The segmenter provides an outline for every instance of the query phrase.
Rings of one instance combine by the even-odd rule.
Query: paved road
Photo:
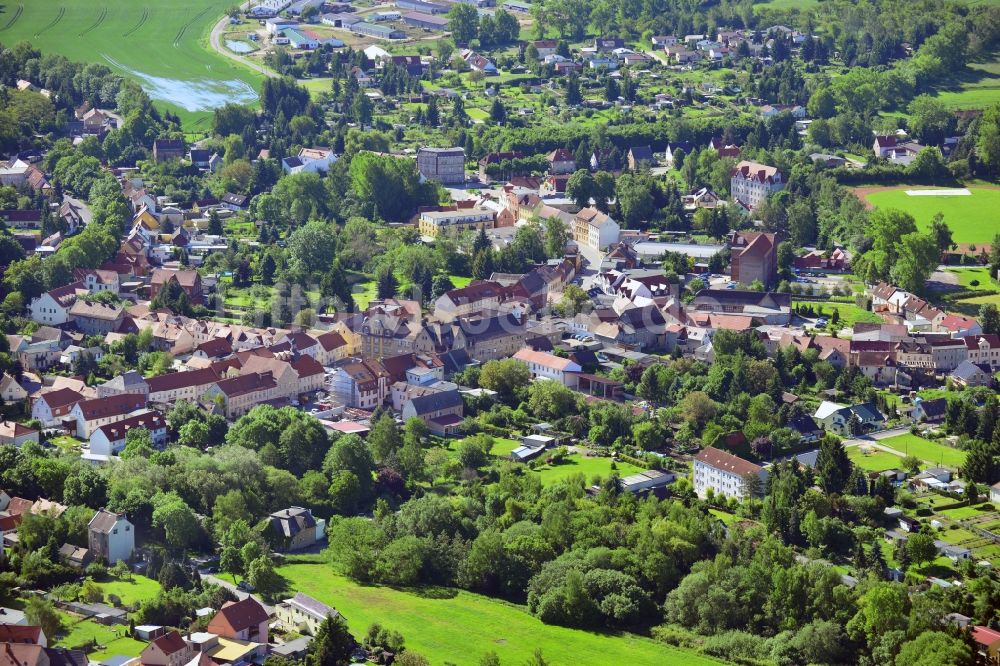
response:
[[[224,15],[211,30],[210,37],[210,43],[212,48],[221,55],[225,57],[240,63],[268,77],[277,78],[279,74],[255,62],[250,59],[239,55],[221,46],[220,41],[221,36],[229,24],[229,15]],[[241,11],[246,9],[250,3],[247,2],[240,6]]]
[[[225,580],[209,574],[201,574],[202,579],[225,588],[232,592],[241,600],[251,596],[262,605],[270,616],[274,611],[273,607],[267,604],[258,596],[250,594],[239,589],[231,583]]]

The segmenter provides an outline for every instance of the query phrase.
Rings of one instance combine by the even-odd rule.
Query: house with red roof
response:
[[[731,194],[735,200],[748,209],[752,209],[758,206],[770,195],[784,189],[784,181],[782,173],[775,167],[745,160],[738,163],[731,172]]]
[[[268,642],[268,614],[262,605],[253,598],[249,596],[241,601],[225,603],[208,624],[207,631],[221,637],[243,641],[248,641],[265,644]]]

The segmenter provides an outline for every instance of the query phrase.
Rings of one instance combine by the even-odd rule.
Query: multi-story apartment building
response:
[[[417,166],[419,173],[427,179],[444,184],[459,184],[465,182],[465,152],[463,147],[445,148],[438,148],[422,147],[417,154]]]
[[[771,194],[784,189],[784,182],[782,174],[777,168],[745,160],[738,163],[731,173],[731,194],[734,199],[750,209],[755,208]]]

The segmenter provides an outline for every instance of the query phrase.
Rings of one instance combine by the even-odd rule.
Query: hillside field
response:
[[[8,47],[25,40],[44,53],[59,53],[76,62],[98,62],[139,82],[160,107],[178,113],[189,131],[207,130],[211,110],[228,102],[255,103],[262,76],[211,51],[208,36],[211,28],[233,3],[228,0],[169,0],[153,3],[135,3],[124,0],[8,0],[0,4],[0,42]]]
[[[710,666],[723,663],[697,653],[665,645],[648,638],[625,633],[614,635],[543,624],[523,607],[464,591],[439,588],[409,591],[374,585],[360,585],[334,573],[330,565],[316,558],[295,557],[277,570],[285,579],[289,590],[301,591],[337,609],[347,619],[352,634],[361,637],[370,624],[376,622],[403,635],[406,646],[423,655],[433,664],[476,664],[486,652],[495,651],[503,664],[521,664],[528,661],[536,648],[540,648],[549,664],[591,666],[619,663],[635,666]]]
[[[953,235],[953,240],[958,243],[989,243],[995,234],[1000,233],[1000,227],[997,223],[997,212],[1000,208],[1000,188],[970,187],[971,196],[909,196],[905,190],[928,189],[912,185],[883,188],[865,188],[859,193],[870,206],[900,209],[912,215],[915,219],[920,230],[928,229],[935,214],[941,212]]]

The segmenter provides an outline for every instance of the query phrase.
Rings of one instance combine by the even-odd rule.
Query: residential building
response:
[[[423,147],[418,150],[417,157],[417,167],[419,172],[424,178],[444,184],[460,184],[465,182],[465,152],[463,147],[445,148],[437,148]]]
[[[319,173],[328,171],[339,157],[330,149],[312,147],[314,148],[302,148],[296,156],[289,157],[282,160],[283,171],[287,174],[291,174],[303,172]]]
[[[516,314],[499,314],[492,316],[468,318],[463,317],[456,320],[452,349],[465,349],[470,358],[482,362],[510,357],[523,347],[527,334],[524,318]]]
[[[28,393],[17,381],[12,375],[5,373],[0,378],[0,398],[5,403],[16,403],[27,399]]]
[[[280,551],[295,551],[314,545],[317,540],[317,523],[309,509],[295,506],[286,509],[271,513],[269,519],[272,541]]]
[[[161,139],[154,140],[153,149],[153,158],[155,162],[160,163],[170,160],[177,159],[183,159],[186,154],[185,141],[178,139]]]
[[[148,401],[152,403],[173,403],[179,400],[194,402],[198,401],[206,391],[220,379],[218,372],[210,367],[178,372],[173,372],[153,377],[146,380],[148,388]]]
[[[115,513],[102,508],[93,517],[88,524],[88,549],[93,558],[100,560],[107,564],[112,565],[119,561],[129,561],[133,556],[135,545],[134,527],[127,518],[126,513]]]
[[[766,287],[775,283],[777,276],[777,248],[781,238],[777,234],[745,231],[732,231],[729,242],[731,250],[731,274],[732,280],[743,285],[750,285],[755,281],[759,281]]]
[[[441,321],[450,322],[462,317],[466,317],[474,314],[499,312],[502,304],[509,294],[509,290],[498,282],[492,281],[480,281],[471,283],[465,287],[450,290],[441,295],[434,303],[434,316]]]
[[[433,238],[446,231],[459,234],[469,230],[492,229],[494,225],[495,211],[481,208],[466,208],[457,210],[443,211],[428,211],[421,214],[418,223],[418,228],[421,235]]]
[[[165,419],[161,413],[149,410],[97,428],[90,437],[90,452],[94,455],[111,456],[119,454],[125,447],[127,434],[131,429],[138,428],[148,431],[151,437],[152,443],[155,447],[163,447],[167,441],[167,425]]]
[[[842,436],[850,436],[866,433],[881,427],[885,419],[872,402],[849,406],[842,405],[828,401],[822,401],[813,416],[814,420],[825,428]]]
[[[124,307],[119,304],[108,304],[94,301],[90,302],[78,298],[69,309],[69,317],[81,332],[90,335],[103,335],[118,329],[125,315]]]
[[[248,597],[240,601],[225,603],[208,624],[207,631],[221,637],[264,644],[268,643],[268,615],[264,607],[252,597]]]
[[[155,299],[160,290],[170,282],[176,282],[186,294],[193,305],[203,305],[203,288],[200,274],[194,270],[179,270],[158,268],[153,270],[150,283],[150,300]]]
[[[0,423],[0,445],[8,444],[19,448],[25,443],[30,442],[39,443],[39,431],[14,421],[2,420]]]
[[[952,382],[967,387],[987,387],[993,384],[993,376],[988,365],[979,365],[966,360],[957,366],[949,376]]]
[[[341,615],[338,611],[307,595],[297,591],[294,597],[286,599],[275,606],[275,617],[285,630],[297,633],[315,636],[324,620],[328,617],[336,618]]]
[[[533,378],[552,380],[574,389],[578,386],[578,376],[582,371],[582,366],[571,360],[546,352],[536,351],[526,347],[514,354],[513,358],[523,362],[527,365]]]
[[[993,334],[984,334],[980,335],[972,335],[962,338],[966,346],[967,353],[965,358],[971,363],[984,366],[994,370],[1000,367],[1000,336]]]
[[[572,153],[566,148],[557,148],[547,154],[546,158],[550,165],[548,171],[549,175],[568,175],[574,173],[576,169],[576,163],[575,158]],[[555,44],[555,40],[542,40],[554,42]]]
[[[45,427],[55,427],[61,425],[62,421],[71,418],[71,411],[83,398],[82,394],[67,388],[50,391],[42,394],[33,402],[31,414],[32,418],[37,420]]]
[[[139,665],[144,666],[186,666],[195,655],[194,648],[185,641],[177,631],[170,631],[152,640],[139,655]]]
[[[32,321],[45,325],[57,326],[68,322],[70,318],[69,311],[77,299],[78,292],[86,288],[81,282],[74,282],[44,293],[32,300],[29,306]]]
[[[689,312],[708,312],[718,314],[738,314],[747,316],[766,324],[787,325],[791,322],[791,295],[774,292],[761,292],[732,289],[701,289],[689,307]]]
[[[693,485],[698,497],[705,498],[710,489],[715,496],[735,497],[740,500],[745,499],[753,486],[757,485],[755,492],[763,492],[764,486],[767,476],[767,469],[722,450],[709,446],[695,456],[693,464]]]
[[[634,171],[646,167],[651,167],[654,163],[654,159],[652,151],[649,145],[635,146],[630,149],[627,155],[627,160],[629,169]]]
[[[574,221],[574,231],[573,238],[578,243],[597,250],[604,250],[619,241],[620,227],[611,217],[591,206],[580,210],[576,215]]]
[[[138,394],[122,394],[101,398],[96,398],[78,401],[69,412],[69,419],[75,420],[75,435],[81,439],[89,439],[95,430],[102,426],[122,420],[135,411],[145,408],[146,399]]]
[[[738,163],[731,173],[731,192],[733,199],[749,209],[755,208],[772,193],[780,191],[784,188],[784,182],[782,174],[777,168],[745,160]]]
[[[229,419],[234,419],[245,414],[258,404],[276,399],[278,395],[278,385],[271,372],[257,373],[256,372],[220,380],[213,385],[205,392],[205,400],[212,403],[221,396],[224,406],[225,417]]]
[[[370,410],[384,403],[390,389],[389,376],[377,361],[360,361],[346,363],[335,370],[331,378],[332,392],[336,398],[347,406]]]
[[[464,403],[457,390],[434,391],[425,395],[414,397],[404,403],[401,414],[404,421],[413,417],[420,418],[432,433],[439,436],[453,435],[460,431],[464,413]]]

